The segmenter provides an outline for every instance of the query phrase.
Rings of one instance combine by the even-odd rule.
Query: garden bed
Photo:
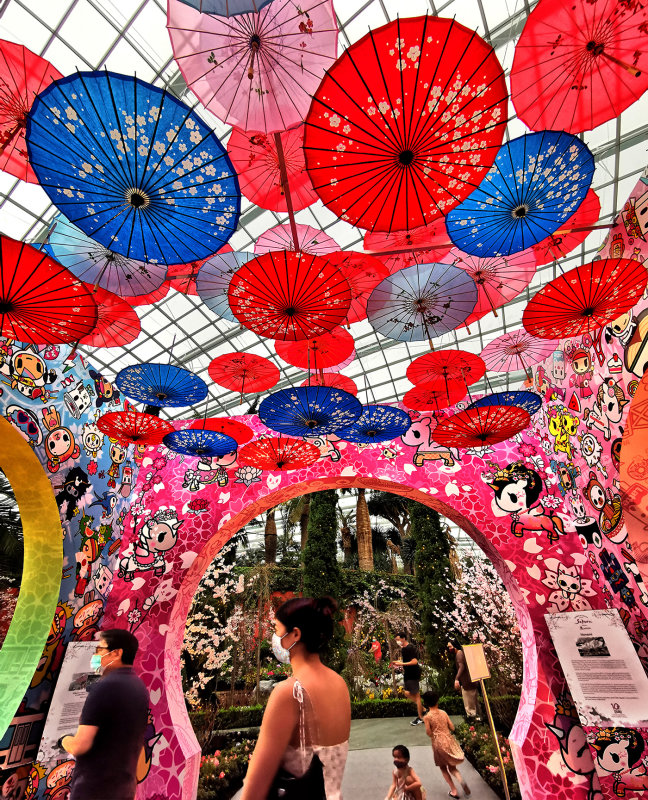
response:
[[[465,723],[456,727],[456,735],[466,757],[488,785],[497,793],[500,798],[505,797],[497,755],[495,746],[489,726],[485,724],[469,725]],[[504,736],[498,733],[499,739],[511,800],[521,800],[521,796],[516,773],[511,754],[509,742]]]

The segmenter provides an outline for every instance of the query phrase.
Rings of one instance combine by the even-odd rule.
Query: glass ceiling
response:
[[[166,27],[166,0],[0,0],[0,37],[19,42],[51,61],[64,75],[78,69],[107,69],[130,74],[167,88],[191,106],[197,104],[174,63]],[[253,398],[249,395],[241,406],[238,395],[215,386],[207,375],[208,364],[215,356],[236,350],[256,353],[275,360],[281,371],[280,388],[301,383],[307,374],[280,361],[272,343],[215,316],[196,298],[171,290],[166,298],[154,306],[138,307],[143,330],[136,341],[124,348],[84,349],[84,354],[111,380],[122,367],[138,362],[170,359],[202,376],[211,388],[207,407],[163,410],[164,417],[245,414]],[[431,0],[338,0],[335,4],[340,31],[340,50],[362,37],[370,27],[378,27],[399,13],[414,16],[427,12],[452,18],[475,30],[492,44],[507,73],[510,69],[516,40],[534,3],[524,0],[450,0],[436,3]],[[596,165],[593,187],[602,202],[601,224],[614,219],[644,165],[648,130],[648,94],[619,117],[582,137],[594,154]],[[384,339],[365,321],[351,325],[358,357],[342,371],[357,383],[361,402],[398,402],[410,385],[404,371],[413,358],[429,350],[427,343],[408,344]],[[56,212],[43,190],[0,172],[0,231],[16,239],[42,241]],[[467,332],[448,334],[433,341],[436,348],[459,346],[476,354],[501,332],[520,327],[523,308],[531,295],[555,276],[557,267],[553,263],[539,268],[529,288],[495,315],[490,313]],[[345,249],[362,249],[363,232],[338,219],[319,202],[295,215],[297,221],[325,231]],[[229,242],[235,250],[251,251],[258,235],[279,223],[287,223],[287,216],[260,209],[243,199],[240,226]],[[606,230],[595,230],[563,264],[565,270],[592,259],[605,236]],[[225,144],[230,129],[198,106],[196,111],[211,125]],[[491,386],[518,386],[523,374],[491,375]],[[510,139],[523,133],[527,128],[514,117],[507,128]]]

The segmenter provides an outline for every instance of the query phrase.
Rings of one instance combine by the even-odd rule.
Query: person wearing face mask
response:
[[[91,659],[91,668],[103,676],[90,687],[82,712],[76,734],[61,736],[59,746],[76,759],[69,800],[133,800],[137,786],[136,773],[138,759],[144,744],[145,733],[148,721],[149,695],[144,683],[135,673],[132,666],[138,647],[137,637],[125,630],[113,629],[100,632],[95,653]]]
[[[331,598],[294,598],[283,604],[276,612],[275,632],[272,638],[272,649],[278,661],[291,664],[292,677],[274,687],[266,706],[258,741],[250,761],[240,800],[266,800],[284,796],[301,800],[342,800],[341,785],[347,757],[351,714],[349,693],[345,680],[321,662],[320,653],[333,635],[336,604]]]
[[[410,754],[408,748],[403,745],[396,745],[392,751],[393,763],[395,768],[392,774],[392,783],[384,800],[425,800],[426,796],[421,780],[414,770],[409,764],[410,758]]]

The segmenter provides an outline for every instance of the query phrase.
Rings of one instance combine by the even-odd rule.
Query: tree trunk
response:
[[[310,495],[305,495],[302,507],[302,511],[299,522],[300,526],[301,544],[301,550],[304,550],[308,537],[308,524],[310,512]]]
[[[356,515],[356,532],[358,548],[358,555],[359,569],[366,571],[373,571],[374,567],[372,541],[372,535],[370,517],[365,496],[365,489],[359,487],[358,492]]]
[[[270,564],[275,564],[277,555],[277,529],[275,517],[276,508],[267,510],[264,535],[265,559],[265,563]]]
[[[344,561],[347,565],[351,559],[352,553],[352,547],[351,530],[347,524],[344,524],[341,528],[342,547],[344,554]]]

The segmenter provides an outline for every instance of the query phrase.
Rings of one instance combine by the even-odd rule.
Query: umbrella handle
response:
[[[641,77],[641,70],[639,70],[635,67],[609,54],[605,50],[600,54],[605,58],[621,67],[626,71],[633,77]]]
[[[280,179],[286,203],[290,226],[293,239],[295,253],[300,250],[292,200],[290,192],[284,151],[280,132],[274,132],[274,138],[280,172]]]

